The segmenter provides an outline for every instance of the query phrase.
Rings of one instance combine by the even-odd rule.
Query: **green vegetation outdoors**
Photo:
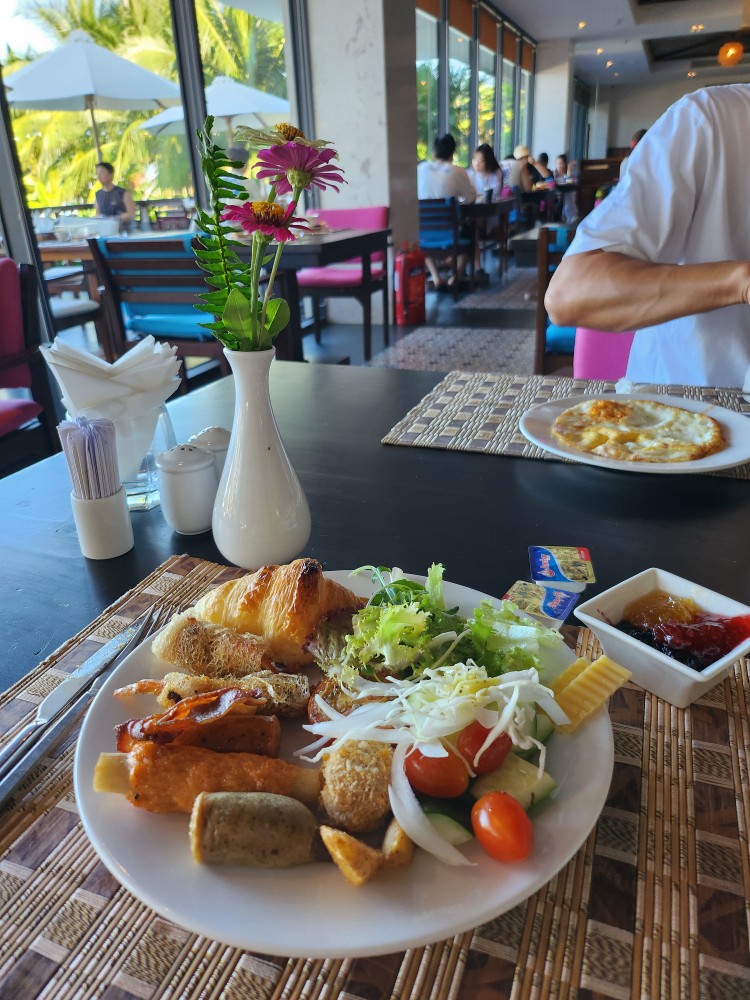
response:
[[[169,0],[27,0],[18,4],[17,13],[45,30],[56,45],[63,42],[73,29],[87,32],[94,42],[173,82],[178,82]],[[96,154],[89,115],[83,112],[12,109],[12,123],[30,207],[37,208],[94,201]],[[287,97],[283,26],[222,4],[219,0],[194,0],[206,86],[217,76],[226,76],[278,96]],[[130,188],[137,200],[192,196],[185,134],[153,136],[137,127],[158,112],[154,111],[96,111],[103,160],[113,162],[116,181]],[[9,49],[1,59],[4,78],[37,58],[35,51],[15,52]]]

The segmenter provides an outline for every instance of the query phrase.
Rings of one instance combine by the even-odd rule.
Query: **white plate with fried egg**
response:
[[[709,402],[665,395],[607,393],[595,395],[568,396],[532,406],[523,416],[518,426],[528,440],[549,452],[572,461],[625,471],[666,474],[715,471],[740,465],[750,461],[750,422],[745,414],[734,412]]]

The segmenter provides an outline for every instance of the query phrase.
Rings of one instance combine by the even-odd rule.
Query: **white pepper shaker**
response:
[[[219,482],[222,474],[231,436],[230,431],[225,428],[217,426],[211,426],[202,430],[188,439],[188,443],[207,449],[213,453]]]
[[[182,444],[157,455],[156,462],[162,510],[167,523],[177,533],[189,535],[205,532],[211,528],[213,507],[218,485],[218,479],[212,451],[190,444]]]

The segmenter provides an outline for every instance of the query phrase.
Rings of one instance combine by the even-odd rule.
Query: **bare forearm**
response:
[[[750,301],[750,262],[723,262],[689,265],[654,264],[617,253],[599,250],[565,257],[552,277],[544,302],[552,322],[562,326],[582,326],[611,331],[638,329],[681,317]]]
[[[130,221],[135,220],[137,210],[135,202],[132,196],[129,192],[126,192],[124,198],[124,206],[125,210],[120,217],[122,221]]]

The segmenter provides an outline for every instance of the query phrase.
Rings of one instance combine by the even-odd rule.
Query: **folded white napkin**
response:
[[[161,406],[178,389],[180,360],[175,357],[176,349],[167,344],[157,343],[152,336],[146,336],[131,350],[112,364],[58,340],[42,353],[61,390],[63,403],[70,417],[109,418],[115,423],[119,470],[123,483],[137,480],[140,465],[152,442]]]

